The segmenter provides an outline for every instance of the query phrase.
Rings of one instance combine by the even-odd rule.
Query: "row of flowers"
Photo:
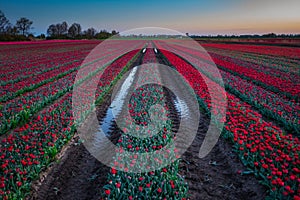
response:
[[[252,69],[244,65],[240,65],[239,62],[234,62],[234,60],[227,61],[224,57],[216,56],[211,56],[212,60],[211,61],[207,54],[197,54],[198,57],[208,61],[209,63],[213,62],[216,65],[221,69],[229,72],[244,79],[248,80],[256,84],[265,88],[266,89],[274,92],[283,94],[290,99],[299,100],[299,96],[300,86],[297,81],[293,82],[291,79],[286,80],[282,78],[282,76],[278,77],[267,74],[264,70],[257,70],[257,68],[252,65]],[[188,48],[184,48],[184,51],[188,53],[192,53],[196,51]],[[181,51],[180,46],[172,45],[172,47],[176,47]]]
[[[117,144],[117,148],[112,168],[108,176],[108,184],[104,186],[103,199],[186,199],[188,188],[182,177],[178,174],[179,170],[179,160],[177,157],[175,147],[171,145],[176,136],[172,132],[172,121],[167,118],[169,108],[166,103],[166,94],[162,87],[158,84],[147,84],[136,88],[131,96],[128,106],[129,114],[124,120],[124,127]],[[142,70],[138,70],[137,80],[142,84],[148,79],[154,78],[159,81],[160,78],[155,56],[153,49],[148,48],[143,58],[143,64],[152,63]],[[146,127],[150,127],[153,124],[163,124],[161,129],[147,129]],[[156,114],[150,118],[150,110]],[[138,137],[142,134],[145,137]],[[146,132],[141,130],[146,128]],[[136,87],[133,83],[132,87]]]
[[[261,65],[275,70],[278,71],[286,73],[292,73],[297,75],[298,69],[297,71],[297,67],[300,63],[300,61],[295,59],[288,58],[269,55],[267,55],[252,53],[240,51],[230,50],[220,49],[216,48],[206,47],[206,50],[210,53],[215,53],[219,55],[229,56],[231,57],[240,59],[244,61],[258,65]],[[286,77],[281,77],[284,78]]]
[[[47,60],[53,64],[57,61],[53,61],[53,58],[46,56],[52,54],[58,58],[58,62],[60,59],[64,59],[65,56],[70,58],[79,54],[79,52],[83,54],[87,54],[95,45],[99,44],[99,41],[83,41],[81,42],[69,42],[59,43],[57,42],[53,43],[49,43],[37,42],[33,44],[19,44],[15,43],[10,45],[1,45],[0,51],[1,55],[1,65],[3,65],[3,69],[0,70],[6,73],[14,73],[14,71],[19,72],[23,72],[30,71],[31,68],[35,68],[39,63],[43,63]],[[23,68],[18,67],[23,65]]]
[[[93,57],[93,61],[88,62],[81,66],[77,63],[73,63],[71,69],[56,76],[56,78],[51,78],[45,79],[40,82],[36,85],[36,89],[32,86],[33,91],[24,93],[23,95],[15,98],[2,104],[0,107],[1,112],[0,115],[0,133],[3,134],[17,126],[26,123],[30,118],[32,116],[40,110],[49,105],[57,99],[72,89],[78,70],[80,70],[82,75],[82,79],[87,78],[88,73],[95,73],[99,69],[96,67],[91,70],[91,65],[96,65],[100,62],[106,62],[115,58],[115,54],[120,54],[123,48],[116,46],[108,55],[98,54],[97,53],[98,57]],[[26,87],[21,90],[26,90]],[[11,93],[15,95],[17,93]],[[41,84],[47,83],[44,85]],[[39,85],[43,86],[38,87]]]
[[[207,44],[203,44],[203,47],[214,47],[214,48],[230,50],[248,52],[265,55],[270,55],[295,59],[299,59],[300,57],[300,49],[298,48],[289,47],[285,47],[257,45],[236,44],[229,44],[231,45],[226,44],[222,44],[211,43]]]
[[[300,126],[299,116],[300,104],[293,100],[289,100],[283,97],[279,94],[274,93],[254,84],[250,81],[241,78],[221,69],[218,70],[222,76],[222,80],[224,81],[225,87],[229,91],[256,108],[262,114],[267,118],[273,119],[275,120],[288,131],[293,132],[291,133],[299,134],[299,130]],[[180,55],[181,54],[189,58],[192,62],[198,66],[202,66],[199,70],[211,79],[220,84],[220,80],[215,76],[217,76],[212,64],[207,63],[206,60],[198,59],[199,57],[201,58],[205,57],[205,54],[196,51],[192,52],[190,49],[182,48],[181,52],[178,47],[176,48],[172,48],[172,50]]]
[[[213,58],[214,61],[216,65],[217,65],[222,69],[232,72],[234,72],[234,74],[238,75],[243,78],[243,77],[247,77],[248,80],[250,80],[255,83],[259,82],[265,85],[270,90],[274,92],[285,93],[287,97],[291,98],[292,99],[299,99],[299,95],[300,87],[299,85],[289,80],[285,80],[279,77],[277,77],[271,76],[263,72],[260,72],[253,69],[246,68],[237,64],[233,63],[223,60],[221,60],[217,58]]]
[[[33,90],[46,84],[57,80],[70,73],[79,69],[80,67],[80,63],[85,59],[86,53],[83,54],[79,51],[77,55],[73,55],[71,56],[67,54],[66,57],[59,57],[52,62],[46,61],[47,63],[40,62],[38,66],[44,70],[40,71],[34,68],[30,68],[31,64],[27,64],[29,67],[30,71],[33,76],[28,76],[23,71],[19,72],[16,72],[18,78],[14,79],[10,79],[14,82],[0,86],[1,90],[0,102],[5,102],[10,100],[27,92],[33,91]],[[89,60],[89,62],[94,62],[98,59],[103,59],[104,56],[111,56],[119,51],[117,49],[123,49],[120,43],[113,46],[116,47],[110,51],[108,50],[104,52],[97,54],[97,57],[93,56],[93,60]],[[44,56],[53,58],[57,55],[53,53],[50,55],[42,55]],[[49,70],[49,66],[52,66],[53,70]],[[58,62],[59,67],[52,65],[57,65]],[[23,67],[19,64],[19,68]],[[23,74],[26,77],[22,78]],[[45,68],[44,65],[48,65]],[[90,51],[93,49],[89,49]],[[11,75],[8,76],[11,77]]]
[[[25,196],[29,194],[32,181],[38,178],[40,172],[47,167],[50,162],[55,159],[55,157],[63,145],[67,143],[73,135],[75,130],[74,125],[74,120],[72,114],[72,93],[68,91],[65,95],[50,106],[41,111],[37,116],[31,117],[29,122],[16,129],[4,139],[1,141],[0,150],[0,195],[1,199],[24,199]],[[105,74],[102,78],[107,80],[110,84],[120,73],[124,73],[124,69],[129,61],[133,60],[138,51],[134,51],[119,58],[105,69],[113,72]],[[104,93],[106,86],[99,85],[99,87],[103,87],[103,91],[99,90]],[[102,95],[98,100],[103,97]]]
[[[232,141],[235,149],[241,160],[250,170],[240,174],[245,174],[252,173],[261,178],[263,184],[269,188],[269,192],[270,198],[277,199],[295,199],[300,198],[299,194],[300,192],[299,188],[300,178],[299,168],[300,162],[299,158],[300,146],[300,142],[298,138],[294,138],[292,135],[283,133],[283,131],[271,122],[265,121],[258,112],[252,109],[252,107],[235,96],[227,92],[228,103],[227,110],[227,119],[223,135]],[[174,54],[164,50],[161,51],[170,62],[187,80],[202,100],[209,106],[210,101],[206,84],[196,76],[199,72],[191,65]],[[210,82],[210,87],[218,90],[219,85],[214,82]],[[201,74],[202,77],[206,77],[205,74]]]
[[[269,75],[273,77],[277,77],[287,81],[291,82],[295,84],[300,78],[299,74],[295,73],[285,72],[287,71],[282,71],[281,69],[277,69],[271,66],[265,65],[262,63],[257,64],[240,59],[238,57],[234,56],[235,57],[231,56],[221,55],[214,53],[210,52],[209,54],[211,55],[213,59],[216,58],[218,59],[227,61],[231,63],[234,63],[240,66],[243,66],[249,69],[253,69],[259,72],[262,72]]]
[[[54,66],[64,65],[70,61],[79,60],[85,57],[88,53],[98,42],[82,42],[80,43],[75,43],[67,45],[64,43],[48,44],[44,45],[40,44],[30,45],[28,44],[24,45],[5,45],[1,46],[0,50],[1,54],[1,66],[0,85],[5,85],[9,83],[18,82],[23,79],[31,77],[34,78],[35,75],[55,69]],[[54,56],[57,59],[53,59]]]

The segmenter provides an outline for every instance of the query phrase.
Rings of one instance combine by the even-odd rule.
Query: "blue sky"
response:
[[[300,6],[300,1],[296,0],[288,0],[284,1],[274,0],[209,0],[191,0],[187,1],[177,0],[161,0],[141,1],[133,0],[129,1],[113,0],[87,0],[83,1],[69,0],[54,0],[50,1],[44,0],[1,0],[0,4],[0,8],[13,25],[17,19],[21,17],[26,17],[32,20],[34,29],[31,31],[36,34],[45,33],[49,24],[65,21],[70,25],[74,22],[80,23],[84,30],[92,26],[98,30],[101,29],[123,31],[134,28],[154,26],[172,29],[185,33],[196,34],[236,34],[259,33],[273,32],[280,33],[300,33],[300,15],[298,9]]]

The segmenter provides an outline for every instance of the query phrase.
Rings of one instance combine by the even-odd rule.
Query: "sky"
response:
[[[13,25],[21,17],[25,17],[33,21],[33,27],[32,31],[35,35],[46,32],[49,25],[59,23],[65,21],[70,25],[75,22],[81,24],[83,30],[92,27],[98,30],[106,29],[107,31],[116,30],[122,32],[133,28],[152,27],[159,27],[166,28],[193,35],[208,35],[227,34],[227,35],[275,33],[285,33],[300,34],[300,0],[191,0],[149,0],[151,1],[135,0],[122,1],[120,0],[84,0],[86,1],[69,0],[0,0],[0,9],[10,21]]]

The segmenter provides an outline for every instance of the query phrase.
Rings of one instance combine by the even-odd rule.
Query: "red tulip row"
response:
[[[248,52],[266,55],[270,55],[283,57],[299,59],[300,57],[300,50],[299,48],[287,47],[264,46],[265,45],[255,45],[235,44],[229,44],[231,45],[225,44],[216,44],[210,43],[208,44],[204,44],[201,46],[206,47],[214,47],[220,49],[232,50],[239,51]]]
[[[4,67],[4,68],[0,70],[7,70],[6,73],[10,73],[14,71],[20,71],[28,69],[37,65],[37,63],[43,62],[47,60],[50,62],[55,62],[52,57],[46,56],[49,54],[53,54],[53,56],[57,57],[58,61],[66,57],[70,58],[79,54],[80,53],[87,55],[92,48],[96,45],[100,43],[100,41],[95,41],[67,42],[61,43],[57,42],[49,43],[43,41],[41,42],[37,42],[33,44],[16,44],[6,45],[0,44],[0,53],[1,53],[0,57],[2,58],[1,63]],[[23,65],[23,68],[18,67]]]
[[[284,79],[280,76],[280,77],[270,75],[264,72],[266,70],[257,70],[257,66],[256,68],[252,66],[251,68],[247,67],[248,66],[240,65],[239,63],[232,60],[228,61],[223,57],[221,58],[220,56],[216,57],[212,55],[213,62],[221,69],[227,71],[243,78],[251,81],[256,84],[263,86],[269,90],[276,92],[282,92],[286,93],[288,97],[293,98],[299,99],[300,89],[300,83],[299,85],[296,77],[296,80]],[[197,53],[197,57],[211,62],[207,55]],[[184,52],[193,54],[195,51],[188,48],[184,48]],[[180,50],[183,50],[177,45],[172,45],[173,48]]]
[[[37,71],[39,70],[29,68],[31,74],[35,75],[33,77],[27,75],[22,78],[19,73],[16,72],[17,79],[11,79],[13,82],[0,86],[2,92],[0,93],[1,101],[2,102],[12,99],[16,96],[32,90],[56,79],[61,78],[60,76],[65,73],[68,74],[68,72],[77,70],[80,66],[81,62],[85,59],[86,54],[82,54],[80,51],[76,56],[71,56],[67,54],[66,57],[54,59],[54,61],[50,62],[47,59],[46,62],[47,63],[41,62],[38,66],[47,70]],[[101,58],[107,54],[113,56],[112,54],[117,53],[116,49],[122,49],[121,44],[116,43],[114,46],[115,48],[111,52],[108,50],[104,52],[97,54],[97,57],[93,58],[94,59],[89,61],[91,62],[100,58]],[[62,65],[58,68],[56,67],[52,70],[48,71],[49,66],[57,65],[58,62]],[[54,57],[59,53],[53,53],[48,55],[41,55],[48,57]],[[22,65],[19,65],[19,68],[22,68]],[[47,67],[43,67],[45,63]],[[28,63],[24,62],[23,65]],[[22,74],[25,72],[19,72]],[[9,76],[11,77],[11,73]]]
[[[253,80],[253,81],[257,81],[267,85],[273,87],[277,88],[282,92],[290,93],[293,96],[299,97],[300,91],[300,85],[288,80],[285,80],[279,77],[274,77],[264,73],[265,72],[260,72],[256,70],[252,69],[246,68],[237,64],[218,59],[219,58],[213,58],[215,64],[222,67],[221,69],[227,70],[241,75],[241,77],[244,76]]]
[[[152,47],[151,49],[148,45],[148,47],[143,58],[143,64],[152,63],[157,63],[156,56]]]
[[[260,65],[273,69],[277,71],[288,73],[293,73],[293,75],[297,75],[298,70],[297,69],[300,62],[299,60],[297,60],[289,58],[281,57],[269,55],[258,54],[239,51],[231,50],[220,49],[208,47],[206,47],[206,50],[210,53],[215,53],[219,55],[228,56],[234,58],[240,59],[244,61],[258,65]]]
[[[275,122],[281,125],[284,129],[293,133],[296,135],[299,135],[299,131],[300,123],[299,119],[300,115],[299,112],[300,108],[299,103],[292,102],[287,100],[283,98],[279,95],[268,91],[258,86],[253,85],[248,81],[242,79],[227,72],[221,71],[222,76],[226,86],[232,93],[234,93],[246,102],[253,106],[254,108],[258,109],[261,114],[268,118],[277,121]]]
[[[259,86],[257,86],[248,81],[241,78],[237,76],[235,76],[230,73],[220,70],[222,76],[225,83],[229,85],[236,90],[245,95],[251,100],[251,102],[257,103],[257,107],[260,107],[262,109],[266,109],[271,112],[279,118],[282,118],[294,126],[300,125],[300,104],[283,98],[278,94],[265,90]]]
[[[283,80],[288,81],[296,85],[300,78],[300,75],[296,73],[291,73],[284,71],[280,70],[282,69],[277,69],[264,64],[263,63],[257,64],[250,62],[245,61],[236,57],[229,56],[216,54],[217,53],[211,53],[210,51],[210,55],[211,55],[213,59],[218,59],[227,61],[231,63],[234,63],[240,66],[246,67],[247,69],[251,69],[255,70],[259,72],[262,72],[275,78],[276,77],[280,78]]]
[[[1,141],[0,146],[0,199],[20,199],[28,195],[32,181],[37,178],[42,169],[46,167],[53,160],[60,149],[71,138],[74,133],[72,110],[72,93],[70,91],[50,106],[41,111],[37,116],[31,117],[29,122],[16,129],[9,135]],[[138,50],[126,54],[125,56],[119,58],[113,63],[106,68],[107,73],[102,76],[103,81],[98,85],[99,89],[98,92],[106,92],[105,88],[109,86],[103,84],[111,84],[120,73],[124,73],[124,66],[137,54]],[[98,100],[104,96],[102,95]],[[126,49],[125,45],[123,48]]]
[[[43,80],[46,84],[40,87],[35,88],[33,87],[33,91],[24,93],[23,95],[15,98],[1,105],[0,121],[2,125],[0,128],[0,135],[19,125],[28,121],[30,117],[47,105],[51,104],[54,101],[72,89],[76,76],[78,70],[80,69],[82,76],[87,76],[88,73],[91,73],[97,69],[96,66],[93,70],[90,65],[96,65],[100,62],[105,62],[105,60],[109,60],[113,59],[116,55],[123,51],[118,43],[115,44],[115,49],[112,50],[109,55],[97,54],[98,57],[93,57],[89,59],[93,62],[86,62],[84,66],[79,66],[74,63],[72,69],[66,72],[59,74],[57,79],[47,79]],[[25,87],[23,90],[27,89]]]
[[[101,99],[105,93],[107,93],[112,86],[120,77],[115,75],[119,74],[125,70],[129,70],[123,66],[130,65],[132,60],[135,60],[135,58],[139,53],[141,48],[131,51],[115,61],[107,68],[100,71],[104,73],[96,73],[93,78],[80,84],[80,89],[77,94],[81,100],[73,103],[77,108],[79,113],[77,113],[77,110],[73,110],[73,112],[76,116],[85,117],[85,114],[89,112],[91,108],[91,98],[95,100],[95,103],[97,103],[97,99]],[[91,66],[87,67],[94,70],[98,70],[97,65],[95,69],[92,64]],[[90,90],[97,84],[95,91]],[[84,77],[88,77],[88,72],[85,73]],[[74,104],[79,102],[79,105]],[[137,44],[141,47],[143,45]],[[86,91],[90,91],[87,94]],[[94,96],[93,96],[92,92],[94,92]],[[111,78],[113,75],[114,79]]]
[[[254,84],[250,81],[241,78],[221,69],[218,69],[221,75],[225,85],[225,88],[236,95],[243,100],[255,107],[261,113],[266,117],[277,121],[282,126],[287,130],[292,132],[299,135],[299,131],[300,123],[299,118],[300,104],[294,100],[289,100],[283,97],[279,94],[274,93]],[[179,47],[175,48],[169,47],[165,45],[164,48],[171,48],[172,50],[180,55],[187,57],[195,64],[201,67],[202,72],[208,76],[214,81],[219,83],[221,81],[217,77],[216,71],[214,70],[213,65],[206,62],[198,59],[198,57],[206,57],[205,53],[195,51],[182,47],[181,46],[182,50],[179,50]]]
[[[166,115],[168,115],[168,107],[165,102],[166,101],[162,87],[158,85],[152,85],[146,84],[136,89],[132,95],[128,106],[130,115],[125,120],[126,127],[122,131],[122,135],[118,141],[116,154],[114,158],[114,162],[108,177],[108,184],[104,186],[103,198],[108,199],[186,199],[187,195],[187,185],[178,173],[178,169],[179,161],[176,157],[176,149],[172,148],[165,150],[162,156],[159,152],[174,140],[175,135],[171,132],[172,125],[170,119],[165,119],[165,124],[162,130],[149,130],[145,133],[150,135],[145,138],[140,138],[135,136],[136,132],[141,133],[140,129],[150,124],[149,110],[151,106],[159,104],[166,110]],[[151,68],[148,68],[140,72],[138,68],[138,79],[143,82],[149,78],[156,78],[159,82],[160,78],[158,70],[158,66],[154,64]],[[149,63],[155,63],[156,58],[153,49],[147,49],[143,58],[143,64]],[[164,116],[160,116],[159,121],[153,121],[154,118],[151,119],[151,123],[160,123],[164,120]],[[164,113],[158,107],[155,114]],[[143,155],[148,153],[148,156]]]
[[[47,43],[46,45],[42,43],[38,43],[33,45],[26,44],[20,45],[0,45],[1,59],[0,63],[1,67],[0,71],[1,73],[0,79],[1,86],[5,82],[12,80],[18,79],[19,77],[30,76],[41,73],[45,70],[54,66],[60,65],[76,60],[84,58],[95,45],[100,42],[81,42],[79,43],[71,43],[68,45],[65,43],[53,43],[55,44]]]
[[[251,108],[251,106],[233,95],[227,92],[228,101],[227,110],[227,121],[225,127],[224,135],[230,138],[234,143],[234,147],[243,163],[250,169],[252,173],[263,179],[263,184],[270,188],[269,193],[271,198],[286,199],[299,198],[300,188],[299,190],[300,176],[299,170],[300,162],[299,156],[300,148],[300,142],[298,138],[294,138],[289,134],[284,134],[283,131],[271,122],[265,121],[259,113]],[[178,71],[186,78],[188,82],[194,89],[201,99],[203,99],[208,107],[210,102],[207,85],[196,75],[200,73],[194,67],[172,53],[162,50],[163,54]],[[218,90],[218,84],[213,81],[209,83],[211,88]],[[200,75],[206,79],[205,73]],[[248,174],[249,171],[240,173]]]
[[[50,80],[59,76],[60,74],[67,73],[75,68],[79,66],[82,60],[78,61],[74,61],[66,65],[54,70],[40,74],[35,75],[37,76],[29,77],[21,81],[15,83],[11,83],[4,86],[0,86],[0,87],[2,91],[0,95],[2,102],[8,101],[7,100],[7,99],[11,99],[15,97],[16,95],[14,94],[18,91],[22,91],[26,88],[33,87],[34,85],[38,85],[42,82],[46,80]]]

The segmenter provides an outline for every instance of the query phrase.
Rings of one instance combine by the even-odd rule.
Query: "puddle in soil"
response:
[[[124,104],[124,101],[128,91],[132,84],[139,66],[135,66],[132,70],[127,77],[121,87],[121,88],[116,95],[107,111],[105,116],[101,122],[100,121],[99,131],[104,133],[107,137],[110,133],[110,132],[113,128],[113,124],[116,118],[121,111]],[[183,118],[188,117],[190,113],[190,109],[189,108],[185,101],[176,96],[174,100],[175,107],[180,117]],[[98,134],[95,134],[99,136],[98,140],[102,138],[104,135],[98,132]]]
[[[136,71],[137,73],[138,66],[137,66],[135,67],[134,67],[125,80],[121,87],[121,88],[116,95],[107,111],[105,116],[101,122],[100,123],[99,129],[103,129],[101,130],[106,134],[104,135],[109,135],[111,128],[115,119],[121,111],[124,103],[124,100],[127,94],[128,89],[130,88],[132,84],[135,77]]]
[[[181,118],[188,117],[189,115],[189,108],[185,101],[181,100],[177,95],[176,98],[174,100],[175,107],[178,113]]]

